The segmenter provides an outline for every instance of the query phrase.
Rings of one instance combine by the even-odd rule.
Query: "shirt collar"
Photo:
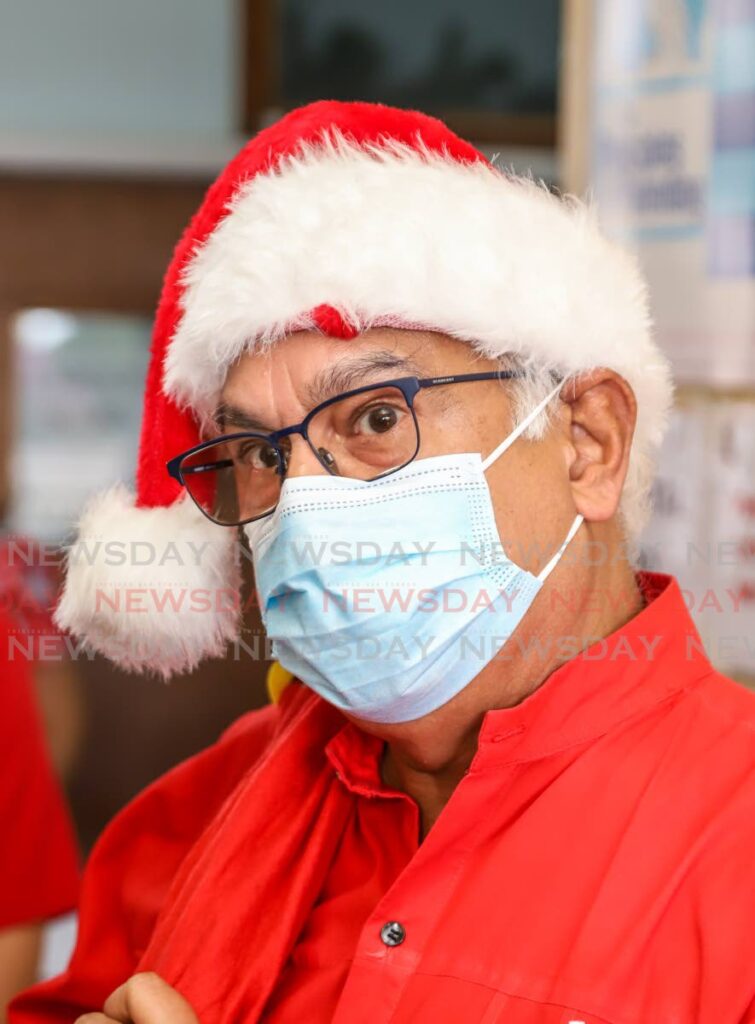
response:
[[[483,771],[488,766],[541,757],[596,738],[628,718],[639,715],[690,686],[712,670],[675,578],[661,574],[637,573],[638,583],[647,603],[641,611],[622,627],[592,644],[554,671],[532,694],[516,706],[486,711],[479,733],[478,748],[469,772]],[[354,791],[368,795],[390,795],[391,791],[381,782],[380,763],[385,741],[363,731],[349,721],[327,744],[326,753],[340,778]]]
[[[380,767],[386,741],[362,730],[352,722],[347,722],[330,740],[325,747],[325,753],[333,766],[337,776],[351,791],[366,796],[389,796],[398,794],[383,783]]]

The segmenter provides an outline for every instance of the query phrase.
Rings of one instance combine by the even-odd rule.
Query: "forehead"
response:
[[[290,334],[266,350],[246,353],[229,369],[223,390],[224,394],[242,382],[245,389],[254,381],[268,387],[279,374],[296,383],[309,384],[324,371],[338,365],[347,367],[351,364],[366,374],[373,368],[398,375],[417,371],[430,374],[460,370],[480,361],[469,343],[430,331],[386,328],[382,327],[366,331],[351,340],[336,339],[315,331],[301,331]]]

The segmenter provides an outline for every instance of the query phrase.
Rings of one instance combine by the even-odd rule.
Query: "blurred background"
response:
[[[437,114],[503,165],[543,179],[554,189],[593,195],[608,233],[638,251],[650,279],[658,337],[677,370],[678,401],[656,484],[656,513],[645,539],[644,564],[677,574],[715,665],[755,687],[755,0],[450,0],[386,0],[377,6],[326,0],[0,0],[0,601],[16,620],[15,655],[34,660],[36,691],[55,767],[66,789],[83,854],[118,807],[154,777],[210,741],[237,715],[266,701],[264,656],[251,653],[261,627],[250,612],[243,647],[169,685],[124,674],[54,637],[47,613],[57,586],[59,551],[86,494],[133,475],[151,320],[171,250],[210,181],[249,135],[298,104],[321,98],[376,100]],[[48,971],[60,964],[73,926],[63,922],[48,949]]]

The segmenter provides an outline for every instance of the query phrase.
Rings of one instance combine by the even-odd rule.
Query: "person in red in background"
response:
[[[82,733],[82,702],[77,672],[64,638],[53,622],[51,614],[61,583],[60,567],[63,555],[60,547],[18,534],[0,534],[0,606],[13,620],[16,635],[9,643],[9,650],[16,659],[25,659],[33,664],[35,690],[51,760],[57,776],[63,781],[67,780],[74,764]]]
[[[75,908],[78,889],[78,864],[74,834],[48,748],[47,738],[35,694],[34,662],[29,655],[39,637],[54,637],[56,632],[49,615],[50,574],[27,565],[22,552],[32,550],[27,542],[18,546],[7,540],[0,544],[0,828],[4,840],[0,844],[0,1018],[4,1019],[6,1006],[15,993],[36,980],[44,921]]]

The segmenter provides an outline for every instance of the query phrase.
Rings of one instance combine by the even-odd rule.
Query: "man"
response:
[[[242,526],[251,548],[263,621],[281,665],[295,677],[277,702],[238,721],[218,743],[154,784],[114,821],[92,856],[82,897],[80,941],[67,974],[19,999],[11,1021],[116,1020],[194,1022],[468,1022],[624,1024],[751,1024],[755,1019],[755,972],[751,931],[755,902],[755,700],[710,667],[673,579],[634,571],[633,559],[670,398],[668,366],[650,336],[644,285],[633,262],[603,239],[589,211],[498,171],[436,120],[374,105],[322,103],[295,112],[254,139],[216,182],[176,252],[159,307],[147,393],[137,502],[121,487],[96,500],[81,518],[81,540],[123,538],[154,544],[154,564],[136,569],[72,557],[57,619],[122,664],[171,674],[236,636],[237,566],[234,526]]]

